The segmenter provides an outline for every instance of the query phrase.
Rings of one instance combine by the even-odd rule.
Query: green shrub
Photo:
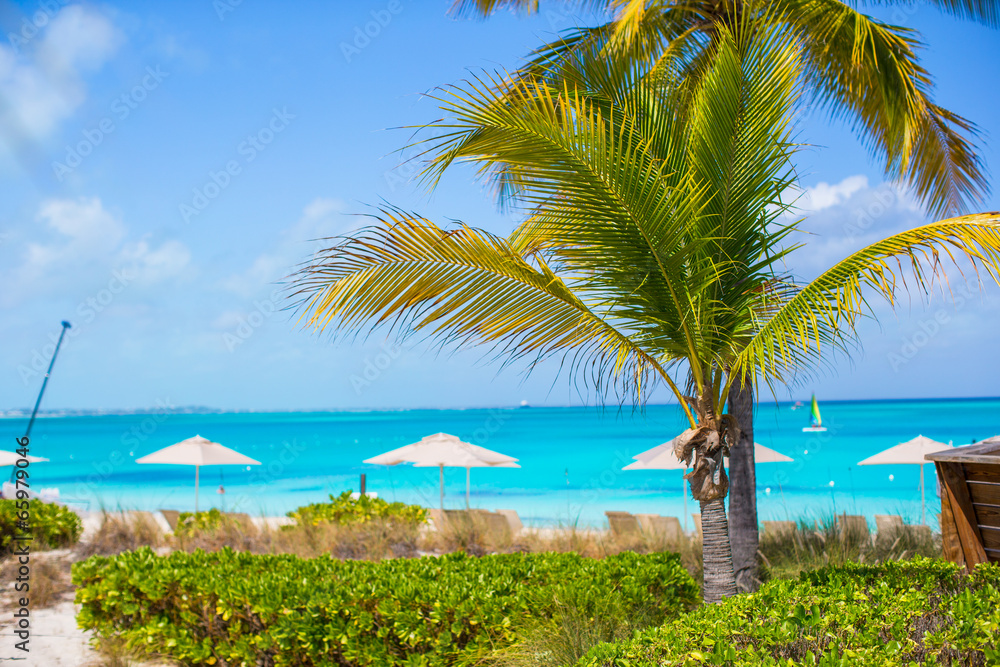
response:
[[[961,575],[958,565],[919,557],[909,562],[891,562],[879,565],[848,564],[805,573],[796,581],[771,581],[754,594],[730,598],[621,643],[597,646],[577,664],[581,667],[638,667],[657,665],[723,665],[735,667],[766,665],[852,665],[879,666],[921,664],[948,665],[991,665],[1000,662],[1000,566],[983,564],[970,576]]]
[[[674,554],[637,555],[629,552],[597,561],[572,554],[510,554],[475,558],[464,554],[373,562],[239,553],[227,549],[217,552],[174,553],[160,558],[147,548],[109,558],[97,556],[74,566],[80,627],[94,631],[101,641],[125,641],[131,649],[162,655],[189,665],[426,665],[467,665],[482,660],[498,648],[513,643],[522,624],[554,614],[556,600],[616,595],[633,606],[656,609],[663,618],[695,606],[699,590]]]
[[[21,501],[10,499],[0,499],[0,552],[7,551],[16,534],[22,534],[26,532],[18,528],[18,523],[25,510],[24,503],[28,502],[30,533],[34,539],[32,549],[47,548],[57,548],[71,546],[79,541],[82,530],[82,522],[77,514],[67,507],[54,503],[47,503],[40,500]]]
[[[215,507],[209,510],[195,513],[187,512],[180,513],[174,535],[179,538],[191,537],[196,535],[213,532],[230,525],[238,523],[235,519],[224,514]]]
[[[315,525],[326,522],[344,525],[351,524],[365,523],[374,519],[409,524],[418,524],[425,523],[427,519],[427,511],[423,507],[396,502],[390,503],[382,499],[368,496],[362,496],[356,499],[351,497],[351,491],[346,491],[336,497],[330,494],[330,503],[316,503],[301,507],[286,514],[300,525]]]

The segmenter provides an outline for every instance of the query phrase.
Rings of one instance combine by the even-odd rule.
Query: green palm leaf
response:
[[[816,105],[826,110],[833,119],[845,120],[855,129],[875,158],[884,161],[886,177],[905,182],[933,214],[957,214],[989,191],[984,166],[976,154],[979,137],[976,125],[934,102],[932,79],[919,62],[920,41],[914,31],[881,22],[838,0],[784,0],[725,3],[666,0],[610,0],[603,5],[616,16],[612,22],[593,28],[574,30],[535,51],[521,75],[547,77],[550,83],[571,79],[575,72],[565,64],[578,52],[624,51],[638,61],[658,60],[661,68],[676,69],[686,80],[699,81],[705,74],[719,44],[713,32],[717,23],[740,21],[754,30],[773,24],[798,41],[802,61],[801,76]],[[947,12],[995,26],[1000,22],[1000,3],[984,0],[941,0],[936,4]],[[534,3],[469,2],[459,3],[465,11],[487,15],[500,6],[520,5],[521,9],[538,11]]]
[[[759,329],[733,365],[733,375],[755,374],[769,384],[776,382],[790,382],[795,374],[809,371],[824,353],[843,348],[852,341],[858,319],[869,313],[866,294],[873,292],[895,305],[899,291],[909,287],[907,280],[920,292],[929,294],[936,281],[945,281],[944,262],[960,267],[963,260],[977,270],[983,269],[996,281],[1000,280],[1000,213],[993,212],[947,219],[900,233],[870,245],[854,253],[826,271],[791,297],[773,314],[758,321]]]
[[[446,231],[424,219],[396,210],[383,210],[376,218],[379,223],[320,252],[295,276],[294,291],[307,326],[320,330],[332,329],[344,335],[384,325],[404,335],[423,331],[445,344],[467,347],[489,345],[510,360],[528,358],[533,364],[558,352],[571,352],[570,367],[599,384],[606,378],[616,378],[622,390],[642,396],[652,374],[671,383],[664,368],[613,321],[604,318],[576,296],[539,256],[522,256],[504,240],[464,226]]]

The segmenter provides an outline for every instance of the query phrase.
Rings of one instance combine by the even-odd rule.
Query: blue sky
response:
[[[132,408],[161,405],[264,409],[443,407],[579,403],[583,398],[549,366],[527,378],[487,363],[478,352],[442,354],[419,344],[393,349],[378,338],[341,345],[297,328],[274,285],[315,248],[312,239],[342,233],[361,223],[355,215],[384,200],[439,221],[455,219],[505,234],[516,220],[498,212],[487,191],[466,172],[454,171],[433,194],[419,188],[393,153],[407,142],[408,131],[391,129],[437,118],[434,104],[421,94],[482,69],[509,67],[553,32],[591,21],[551,4],[537,17],[498,16],[488,21],[456,20],[445,15],[450,2],[273,3],[229,0],[161,3],[80,3],[53,0],[0,5],[0,165],[0,409],[31,405],[61,319],[74,322],[46,399],[48,408]],[[862,328],[865,352],[793,392],[794,397],[863,398],[997,395],[1000,293],[995,285],[974,286],[924,305],[917,302]],[[814,146],[799,155],[809,248],[795,259],[796,272],[808,276],[861,244],[927,220],[911,199],[888,184],[849,130],[814,114],[801,122],[801,139]],[[1000,79],[1000,33],[944,17],[921,2],[879,14],[919,29],[928,45],[923,59],[938,81],[937,101],[977,122],[987,134],[983,157],[993,174],[1000,162],[1000,91],[991,83]],[[996,193],[979,210],[1000,208]]]

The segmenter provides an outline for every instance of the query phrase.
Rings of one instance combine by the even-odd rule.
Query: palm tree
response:
[[[438,133],[430,140],[428,176],[433,180],[454,161],[469,161],[525,210],[526,220],[506,239],[463,225],[445,228],[399,209],[381,209],[374,225],[334,243],[301,269],[293,284],[308,326],[346,334],[383,327],[405,335],[419,332],[460,348],[486,344],[500,358],[532,364],[557,356],[575,379],[641,402],[655,384],[664,383],[678,400],[690,426],[678,439],[678,456],[691,464],[690,484],[702,511],[705,599],[711,603],[736,592],[724,499],[729,485],[722,461],[740,437],[738,424],[726,408],[728,394],[746,377],[779,384],[813,363],[823,345],[837,349],[849,346],[857,319],[865,313],[864,287],[893,301],[901,286],[893,262],[906,261],[915,289],[930,290],[940,272],[942,255],[982,267],[995,277],[1000,261],[1000,224],[995,213],[947,220],[899,234],[855,253],[804,287],[779,270],[795,225],[787,222],[782,194],[792,182],[789,114],[797,98],[802,58],[796,41],[773,29],[749,31],[718,21],[716,54],[694,87],[672,68],[580,50],[568,58],[576,85],[553,85],[543,77],[482,77],[439,97],[449,118],[434,125]]]
[[[615,47],[632,49],[641,57],[651,57],[681,68],[682,74],[697,81],[716,51],[715,21],[728,16],[752,17],[744,23],[753,31],[765,23],[795,38],[801,50],[800,77],[810,103],[827,111],[832,119],[849,121],[875,156],[884,160],[886,177],[905,182],[932,213],[955,215],[987,189],[983,169],[974,149],[975,125],[933,102],[931,76],[918,64],[919,36],[911,30],[881,22],[838,0],[773,0],[763,3],[752,0],[606,0],[560,4],[596,7],[614,14],[614,19],[599,27],[574,31],[536,51],[525,70],[534,76],[543,75],[554,83],[566,75],[559,61],[572,51]],[[729,408],[741,424],[742,440],[733,451],[729,466],[732,477],[730,508],[734,562],[741,591],[757,588],[758,527],[753,440],[753,382],[742,382],[730,393]],[[1000,24],[1000,2],[985,0],[934,0],[943,12],[996,27]],[[530,13],[539,11],[539,0],[456,0],[452,11],[485,17],[504,7]],[[911,0],[869,0],[861,5],[906,6]]]

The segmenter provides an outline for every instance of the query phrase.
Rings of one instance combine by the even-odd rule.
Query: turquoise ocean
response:
[[[681,471],[621,471],[635,455],[674,437],[685,425],[678,406],[664,405],[643,408],[530,408],[409,411],[179,414],[166,413],[38,418],[32,436],[31,453],[51,460],[30,465],[32,488],[57,487],[63,500],[83,509],[194,509],[194,469],[188,466],[136,465],[137,458],[199,433],[262,462],[262,466],[201,468],[200,506],[272,516],[359,486],[359,476],[366,473],[368,489],[383,498],[434,507],[438,505],[438,470],[405,466],[385,467],[365,465],[362,460],[442,431],[520,459],[521,469],[472,469],[470,506],[487,509],[514,509],[529,524],[600,526],[606,509],[683,516],[685,505]],[[965,444],[1000,433],[1000,399],[821,402],[826,433],[802,433],[809,420],[808,405],[795,409],[791,403],[760,402],[755,415],[755,441],[794,458],[794,463],[758,464],[758,506],[761,519],[823,519],[835,513],[900,514],[912,522],[920,519],[919,466],[858,466],[857,461],[920,434],[946,443]],[[446,508],[465,506],[465,469],[445,469]],[[936,526],[940,503],[932,465],[925,466],[928,523]],[[26,419],[0,419],[6,449],[13,449]],[[697,504],[687,499],[687,515],[697,512]]]

